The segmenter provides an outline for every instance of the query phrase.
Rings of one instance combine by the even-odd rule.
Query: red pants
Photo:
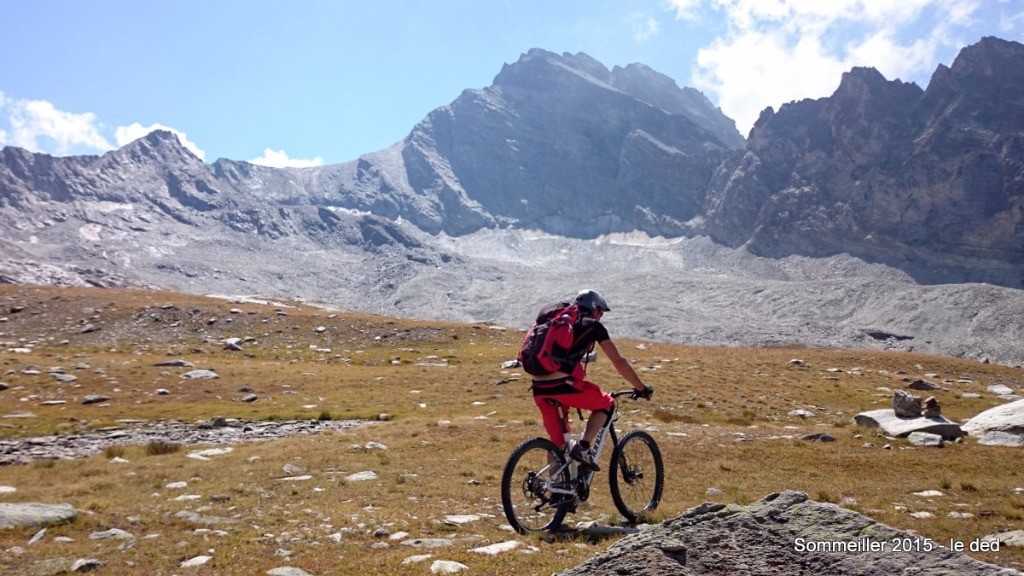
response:
[[[533,390],[535,402],[541,413],[544,427],[550,439],[560,448],[564,448],[566,443],[563,433],[563,421],[560,417],[558,408],[546,400],[555,400],[566,407],[566,417],[564,421],[565,431],[569,432],[568,408],[578,408],[591,411],[610,409],[614,404],[614,398],[595,384],[587,381],[566,379],[549,382],[534,382]]]

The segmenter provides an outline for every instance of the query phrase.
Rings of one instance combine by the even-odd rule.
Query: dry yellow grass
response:
[[[45,573],[50,564],[97,557],[116,574],[178,574],[181,561],[200,555],[213,556],[202,573],[259,574],[277,566],[298,566],[314,574],[423,574],[427,566],[402,562],[416,553],[466,563],[477,574],[548,574],[575,565],[607,548],[614,540],[520,538],[509,531],[501,511],[498,481],[507,455],[520,440],[543,433],[524,379],[498,365],[514,355],[522,333],[485,326],[397,320],[362,314],[334,313],[299,304],[247,304],[169,293],[0,286],[0,359],[7,390],[0,392],[0,440],[51,434],[72,434],[116,425],[123,419],[194,421],[219,416],[244,419],[391,418],[347,431],[235,446],[233,451],[205,462],[185,457],[189,449],[151,456],[139,445],[85,459],[41,462],[0,468],[0,484],[18,488],[3,501],[69,502],[82,512],[74,523],[49,528],[43,541],[29,545],[36,528],[0,531],[0,565],[11,574]],[[856,413],[889,405],[890,390],[906,386],[905,379],[935,373],[948,391],[936,391],[947,417],[963,420],[995,404],[985,387],[998,383],[1024,388],[1024,370],[914,354],[838,350],[705,348],[621,341],[620,347],[657,391],[652,402],[626,402],[621,426],[652,428],[665,456],[667,481],[659,517],[670,518],[706,500],[745,503],[784,489],[805,490],[813,499],[837,502],[898,528],[913,530],[944,544],[1024,526],[1024,497],[1013,493],[1024,481],[1020,450],[981,446],[971,440],[939,449],[915,449],[903,440],[889,441],[850,423]],[[590,503],[569,520],[619,521],[601,475]],[[221,375],[213,381],[182,381],[183,368],[153,367],[153,363],[181,357]],[[453,538],[454,547],[419,551],[386,536],[402,532],[413,538]],[[1024,569],[1024,550],[1004,547],[998,554],[971,554],[990,562]],[[469,550],[513,538],[524,542],[519,550],[493,558]],[[592,378],[611,389],[622,383],[605,361],[591,365]],[[117,527],[135,534],[134,543],[89,539],[91,532]],[[196,525],[174,515],[182,510],[236,520],[230,524]],[[79,377],[73,384],[60,383],[45,371],[59,365]],[[809,443],[797,437],[822,430],[838,438],[834,443]],[[304,467],[311,480],[283,480],[287,464]],[[241,352],[224,351],[221,339],[252,337]],[[459,527],[444,522],[453,514],[477,514],[481,519]],[[346,475],[373,470],[378,480],[349,483]],[[111,399],[100,405],[81,405],[85,394],[103,394]],[[239,402],[243,385],[260,397],[255,403]],[[912,493],[931,489],[943,491],[943,497],[921,498]],[[817,414],[808,420],[788,415],[797,408]],[[918,520],[908,512],[931,511],[936,517]],[[370,441],[387,445],[386,450],[365,449]],[[973,518],[951,518],[949,512],[970,512]],[[176,490],[165,486],[184,480],[189,486]],[[66,400],[65,405],[43,406],[45,400]],[[177,500],[183,494],[197,495],[197,501]],[[5,417],[31,411],[33,418]],[[130,461],[112,464],[111,454]],[[42,374],[23,374],[32,365]],[[99,330],[81,333],[87,323]]]

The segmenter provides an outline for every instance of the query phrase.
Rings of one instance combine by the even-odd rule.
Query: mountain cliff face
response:
[[[1024,263],[1024,45],[988,38],[962,51],[950,68],[939,67],[926,91],[912,85],[886,80],[873,69],[857,68],[845,74],[837,91],[829,98],[801,101],[763,114],[751,132],[746,149],[723,163],[708,194],[707,233],[718,242],[734,246],[745,245],[754,253],[773,256],[792,254],[823,256],[844,252],[903,268],[922,281],[930,283],[966,279],[1021,286]]]
[[[415,261],[435,262],[439,257],[394,226],[405,221],[430,234],[465,235],[486,228],[521,228],[585,239],[632,230],[663,237],[708,236],[717,243],[769,257],[849,255],[894,266],[927,283],[982,281],[1020,288],[1024,276],[1024,45],[987,37],[962,51],[950,68],[939,67],[927,88],[885,79],[871,67],[847,72],[832,97],[791,103],[763,113],[745,142],[731,122],[700,93],[638,64],[610,70],[588,56],[532,50],[502,69],[489,88],[465,91],[450,104],[429,113],[402,142],[344,164],[311,169],[274,169],[223,159],[209,165],[192,155],[169,133],[157,132],[103,156],[57,158],[13,148],[0,150],[0,240],[29,243],[42,258],[103,252],[99,239],[149,233],[156,239],[168,222],[208,234],[223,230],[275,242],[307,243],[317,248],[395,249]],[[77,234],[49,234],[73,226]],[[160,251],[137,240],[138,250]]]

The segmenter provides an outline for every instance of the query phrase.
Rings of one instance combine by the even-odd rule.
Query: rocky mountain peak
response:
[[[963,49],[954,60],[951,69],[953,76],[961,81],[981,80],[985,79],[1001,84],[1012,84],[1024,81],[1024,69],[1020,65],[1021,59],[1024,59],[1024,45],[1018,42],[1005,40],[994,37],[984,37],[978,42]]]
[[[183,145],[177,135],[167,130],[155,130],[144,136],[108,154],[124,159],[129,159],[134,162],[154,162],[162,164],[191,164],[204,162]]]

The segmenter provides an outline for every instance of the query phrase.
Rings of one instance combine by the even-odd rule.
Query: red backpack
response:
[[[521,345],[518,358],[525,372],[534,376],[545,376],[558,371],[572,372],[575,362],[568,354],[574,340],[574,328],[579,317],[579,309],[575,304],[567,302],[556,302],[542,308],[533,326],[528,332]]]

